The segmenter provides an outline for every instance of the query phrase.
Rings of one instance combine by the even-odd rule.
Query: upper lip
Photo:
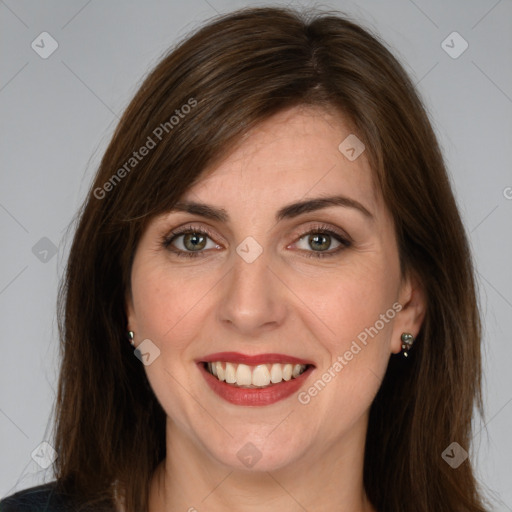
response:
[[[250,355],[234,352],[219,352],[211,354],[197,360],[197,362],[226,362],[244,364],[251,366],[268,363],[279,363],[284,364],[289,363],[315,366],[312,361],[307,360],[288,355],[275,353],[269,353],[254,355]]]

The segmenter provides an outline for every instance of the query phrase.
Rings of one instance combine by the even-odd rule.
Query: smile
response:
[[[314,369],[315,365],[309,361],[290,356],[279,354],[264,354],[252,356],[231,352],[225,352],[210,355],[201,360],[196,361],[197,365],[211,390],[222,399],[233,404],[243,406],[260,406],[269,405],[286,398],[298,392]]]

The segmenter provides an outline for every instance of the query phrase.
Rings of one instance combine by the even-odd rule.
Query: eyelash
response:
[[[193,233],[207,236],[213,240],[215,235],[206,228],[197,228],[189,226],[185,226],[164,236],[162,240],[162,245],[165,249],[169,250],[180,257],[194,258],[204,256],[204,250],[198,251],[183,251],[180,249],[172,249],[171,244],[178,236]],[[306,236],[314,234],[325,234],[335,238],[342,245],[332,252],[312,251],[306,251],[306,257],[322,258],[335,256],[345,249],[351,246],[351,241],[324,225],[318,225],[303,233],[298,238],[299,241]]]

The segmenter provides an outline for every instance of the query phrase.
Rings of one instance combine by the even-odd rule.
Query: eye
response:
[[[204,256],[204,249],[219,249],[222,247],[212,241],[213,235],[206,228],[196,228],[187,226],[172,232],[162,240],[162,245],[169,250],[178,256],[193,257]]]
[[[301,235],[299,239],[295,244],[301,250],[307,252],[306,257],[315,257],[319,258],[326,257],[331,257],[336,255],[352,244],[347,237],[325,226],[315,226],[314,228]],[[333,250],[328,251],[328,249],[333,249],[333,244],[336,244]],[[302,242],[302,247],[298,246]]]

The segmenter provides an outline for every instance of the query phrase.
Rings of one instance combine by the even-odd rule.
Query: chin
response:
[[[265,438],[260,435],[241,435],[235,436],[225,445],[205,446],[213,458],[232,470],[242,471],[259,472],[275,471],[295,463],[304,452],[304,442],[295,436],[287,435],[277,435],[274,431],[271,435],[274,439]]]

